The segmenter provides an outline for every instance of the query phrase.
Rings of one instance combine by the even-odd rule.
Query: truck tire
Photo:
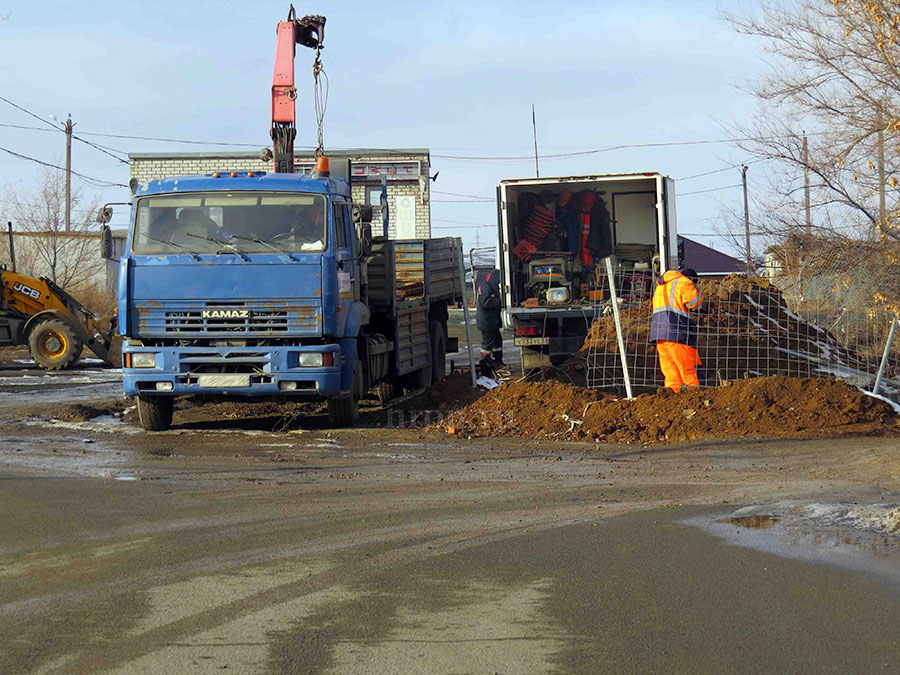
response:
[[[148,431],[161,431],[169,429],[172,423],[174,406],[174,398],[166,396],[139,396],[137,401],[138,415],[142,428]]]
[[[33,359],[38,366],[50,370],[58,370],[68,368],[77,361],[81,354],[83,348],[83,344],[70,324],[62,319],[54,318],[49,318],[41,321],[34,326],[29,333],[28,342],[29,349]]]
[[[408,388],[411,391],[415,391],[428,388],[432,383],[432,358],[431,349],[429,346],[429,354],[427,364],[419,370],[411,373],[407,376]]]
[[[359,420],[359,399],[361,394],[360,390],[362,386],[362,364],[357,359],[354,375],[352,389],[350,395],[329,398],[327,402],[329,422],[332,427],[351,427],[357,424]]]
[[[443,322],[437,321],[431,321],[430,323],[431,365],[432,385],[437,384],[445,379],[446,373],[446,330]]]

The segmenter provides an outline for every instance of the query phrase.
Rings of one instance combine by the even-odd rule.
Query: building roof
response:
[[[745,262],[688,238],[678,235],[679,243],[683,245],[683,257],[682,266],[694,269],[700,275],[725,275],[733,273],[741,273],[747,271]]]
[[[134,152],[128,154],[129,159],[140,160],[181,159],[260,159],[260,150],[265,149],[262,144],[259,151],[223,151],[201,152]],[[405,157],[423,155],[427,156],[431,153],[429,148],[360,148],[354,149],[326,150],[326,157],[379,157],[392,156]],[[294,157],[314,159],[316,153],[312,150],[295,150]]]

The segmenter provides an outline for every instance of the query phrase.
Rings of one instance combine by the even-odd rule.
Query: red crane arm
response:
[[[320,49],[324,38],[325,17],[312,15],[297,19],[292,5],[287,21],[279,22],[277,29],[277,45],[272,90],[271,136],[273,140],[274,158],[274,172],[279,173],[293,173],[293,146],[296,135],[296,127],[295,100],[297,96],[294,80],[295,45],[300,44],[306,47]]]

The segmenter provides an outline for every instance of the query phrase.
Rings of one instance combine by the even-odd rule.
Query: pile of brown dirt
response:
[[[698,370],[705,384],[712,385],[748,377],[769,376],[812,377],[821,376],[828,365],[870,373],[877,364],[843,346],[830,332],[803,319],[790,310],[780,291],[765,280],[748,278],[741,275],[731,275],[720,281],[701,281],[700,286],[704,299],[698,318],[698,350],[703,366]],[[649,340],[653,304],[649,300],[638,306],[624,308],[621,313],[626,355],[633,383],[654,387],[663,385],[658,366],[655,344]],[[581,352],[598,370],[596,377],[603,382],[618,382],[622,379],[615,325],[611,315],[594,321]]]
[[[843,382],[822,378],[767,377],[733,381],[719,387],[686,389],[679,394],[666,390],[626,400],[554,381],[509,383],[493,390],[471,405],[449,416],[443,426],[450,433],[475,436],[498,436],[623,443],[661,443],[743,437],[809,437],[850,433],[898,432],[897,416],[887,403],[864,394]]]

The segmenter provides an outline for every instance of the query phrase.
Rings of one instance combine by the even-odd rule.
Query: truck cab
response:
[[[123,339],[124,393],[137,397],[142,426],[155,431],[170,426],[175,396],[310,398],[328,400],[329,419],[336,426],[352,425],[358,418],[358,400],[376,383],[429,386],[433,377],[413,377],[434,362],[428,322],[446,314],[446,304],[459,295],[457,289],[436,300],[421,293],[425,325],[424,358],[408,360],[399,351],[396,306],[380,304],[373,311],[369,296],[369,265],[376,260],[366,208],[352,204],[349,181],[337,177],[259,172],[223,172],[153,181],[137,187],[132,206],[132,223],[120,268],[118,301],[119,325]],[[393,281],[375,280],[380,295],[391,292]],[[377,248],[393,251],[393,241]],[[428,260],[421,259],[424,280]],[[375,269],[395,269],[382,264]]]

